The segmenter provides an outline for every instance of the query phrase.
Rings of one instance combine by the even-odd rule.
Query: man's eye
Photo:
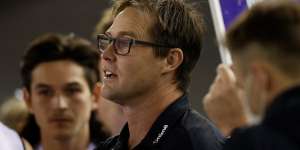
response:
[[[52,96],[53,94],[54,93],[50,90],[45,90],[47,89],[43,90],[39,90],[38,93],[39,95],[46,96]]]
[[[69,94],[75,94],[81,92],[81,89],[79,88],[70,88],[66,89],[66,92]]]
[[[115,45],[116,49],[120,52],[118,53],[127,53],[127,52],[129,48],[131,39],[125,38],[120,38],[116,40]]]

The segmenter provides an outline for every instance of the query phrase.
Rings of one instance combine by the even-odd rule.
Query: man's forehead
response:
[[[63,83],[51,83],[46,81],[34,82],[33,84],[33,88],[37,89],[42,88],[49,88],[60,87],[64,88],[65,87],[82,86],[82,85],[81,81],[79,81],[73,80],[75,81],[70,81]]]
[[[44,85],[44,87],[48,86],[49,87],[63,87],[73,84],[71,83],[76,83],[79,85],[88,84],[88,80],[87,80],[82,66],[75,64],[77,63],[66,61],[55,61],[51,62],[43,63],[37,66],[33,71],[31,77],[31,86],[32,88],[41,87],[40,85]]]
[[[125,31],[120,31],[115,34],[117,35],[113,35],[110,31],[108,31],[104,34],[109,35],[114,37],[118,37],[129,36],[135,38],[139,37],[136,32],[137,31],[127,31],[123,30]]]
[[[144,38],[147,34],[147,32],[149,28],[152,23],[152,21],[147,13],[145,13],[145,12],[133,7],[127,7],[117,15],[114,19],[113,23],[106,33],[109,34],[114,37],[123,36],[130,36],[136,38]]]

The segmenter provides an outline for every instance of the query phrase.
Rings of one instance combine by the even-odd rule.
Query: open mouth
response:
[[[110,79],[114,77],[115,77],[117,76],[110,71],[106,71],[105,69],[104,74],[104,79]]]

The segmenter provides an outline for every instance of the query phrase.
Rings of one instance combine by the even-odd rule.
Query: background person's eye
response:
[[[81,88],[77,87],[68,87],[70,88],[66,88],[65,91],[68,95],[73,95],[78,93],[82,91]]]
[[[37,91],[38,95],[43,96],[50,97],[54,95],[54,91],[50,89],[40,89],[39,91],[38,89],[38,93]]]

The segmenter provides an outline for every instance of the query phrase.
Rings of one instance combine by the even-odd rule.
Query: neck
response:
[[[177,87],[173,85],[173,87],[157,88],[157,89],[137,98],[135,101],[139,102],[141,103],[139,103],[124,105],[124,114],[127,116],[128,120],[128,124],[130,136],[128,141],[129,149],[131,149],[138,145],[146,135],[150,129],[152,125],[161,113],[171,104],[181,96],[184,94],[176,88]]]
[[[276,78],[274,82],[274,87],[272,88],[272,92],[270,92],[268,99],[267,97],[268,101],[268,104],[271,104],[275,99],[278,95],[282,94],[282,92],[287,91],[287,90],[296,86],[300,85],[300,79],[293,79],[286,77],[282,75],[282,77],[281,75],[280,77],[277,72],[277,76],[279,76],[279,77]]]
[[[44,150],[64,150],[68,149],[77,150],[86,150],[90,142],[89,137],[89,125],[87,124],[78,134],[72,135],[57,136],[53,135],[51,136],[48,134],[43,134],[43,131],[42,134],[42,146]]]

